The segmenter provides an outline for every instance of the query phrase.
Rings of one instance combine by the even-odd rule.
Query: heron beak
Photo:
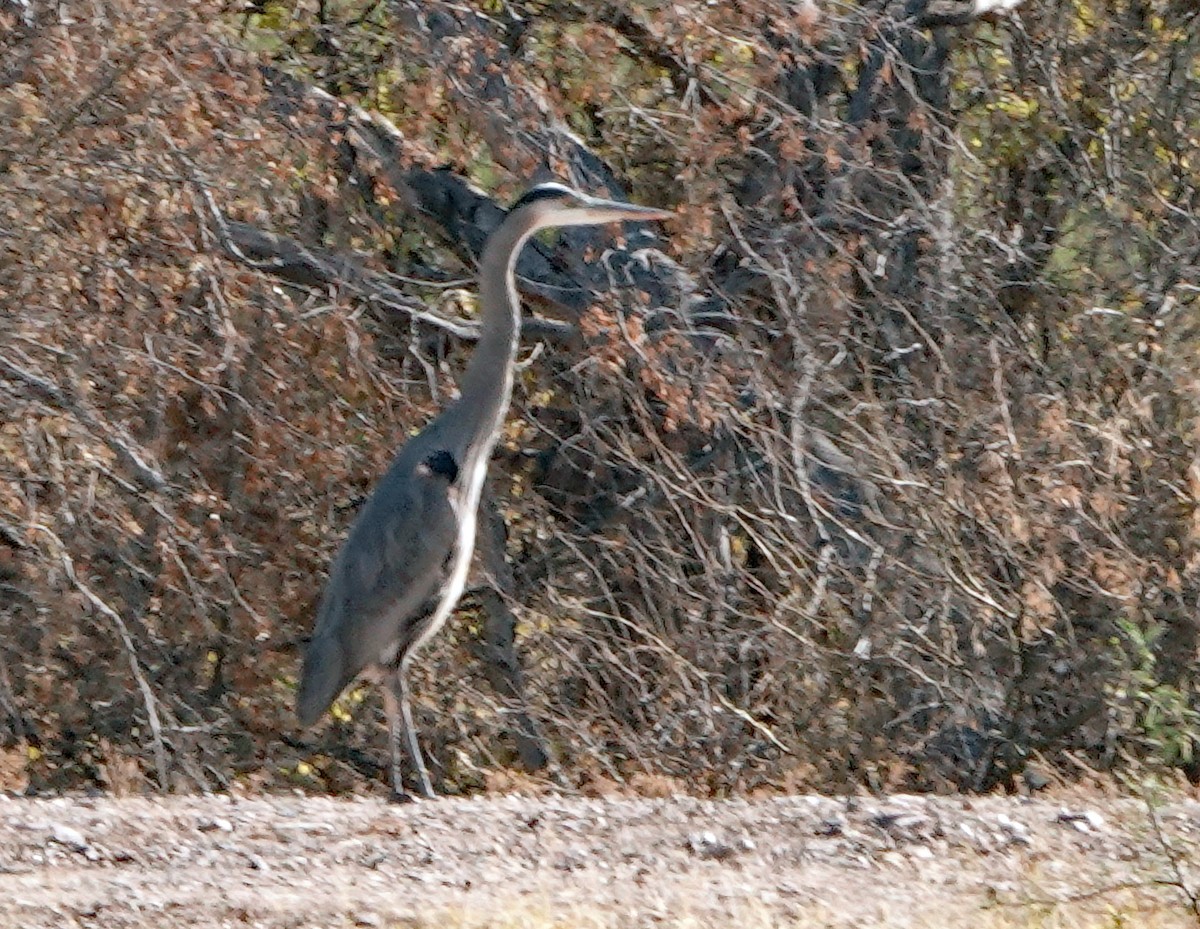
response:
[[[671,211],[599,198],[587,197],[584,201],[584,208],[590,220],[594,222],[666,220],[676,215]]]

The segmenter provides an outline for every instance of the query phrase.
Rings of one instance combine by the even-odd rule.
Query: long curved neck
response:
[[[460,382],[460,397],[457,404],[465,434],[472,436],[472,451],[476,447],[490,451],[507,410],[511,397],[514,361],[519,339],[520,307],[515,287],[514,268],[520,249],[533,230],[516,216],[502,223],[487,240],[482,257],[480,271],[480,337]]]

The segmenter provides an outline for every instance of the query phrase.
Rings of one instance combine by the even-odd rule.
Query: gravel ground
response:
[[[0,796],[0,927],[99,927],[250,926],[273,927],[699,927],[1200,926],[1185,891],[1200,870],[1200,803],[1179,800],[1158,808],[1161,838],[1145,805],[1135,800],[896,797],[844,800],[807,796],[754,800],[727,800],[501,796],[393,806],[377,800],[276,795],[261,797],[78,798],[30,799]]]

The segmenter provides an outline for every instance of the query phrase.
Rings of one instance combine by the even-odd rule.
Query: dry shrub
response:
[[[1184,96],[1166,101],[1171,56],[1127,56],[1145,70],[1114,98],[1105,85],[1104,35],[1149,44],[1166,25],[1110,18],[1084,42],[1069,18],[1031,13],[1023,33],[986,33],[951,65],[948,33],[864,9],[785,28],[754,4],[656,11],[644,35],[538,18],[533,34],[558,57],[512,68],[514,86],[554,86],[538,103],[571,115],[612,106],[608,152],[681,205],[673,256],[696,277],[696,291],[669,302],[618,286],[576,320],[583,347],[553,349],[523,372],[491,486],[505,516],[527,696],[562,780],[596,791],[985,787],[1011,784],[1032,757],[1067,773],[1151,760],[1191,766],[1196,697],[1197,444],[1194,312],[1197,228],[1182,202],[1195,171],[1173,154],[1196,118]],[[281,286],[266,267],[223,252],[220,214],[335,249],[374,251],[398,266],[465,275],[471,268],[412,239],[394,187],[350,185],[344,143],[313,110],[267,100],[259,72],[213,4],[110,2],[104,16],[22,25],[12,6],[0,12],[12,35],[0,104],[1,327],[0,708],[6,720],[0,770],[8,789],[99,785],[123,793],[146,781],[179,788],[299,784],[337,791],[368,790],[383,744],[366,692],[349,693],[329,728],[298,735],[290,711],[298,656],[332,551],[399,440],[445,400],[465,351],[420,329],[373,317],[338,294]],[[470,42],[458,42],[452,83],[438,84],[442,61],[389,59],[375,19],[328,48],[299,5],[286,28],[256,33],[268,52],[384,107],[417,143],[472,164],[489,143],[515,188],[530,154],[486,133],[487,107],[469,109]],[[481,597],[472,595],[420,665],[421,726],[450,790],[512,784],[511,705],[484,682]],[[655,72],[638,58],[584,90],[566,74],[586,61],[590,36],[607,52],[656,37]],[[701,90],[672,85],[674,44],[695,38]],[[1098,128],[1095,100],[1127,104]],[[1095,155],[1089,133],[1125,141]],[[1045,75],[1070,71],[1068,100]]]

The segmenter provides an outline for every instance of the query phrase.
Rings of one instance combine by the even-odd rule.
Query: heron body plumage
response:
[[[333,566],[303,667],[297,712],[303,725],[311,725],[326,711],[341,691],[367,667],[391,665],[397,655],[411,647],[407,639],[418,632],[419,619],[434,610],[456,540],[456,522],[446,480],[434,474],[421,475],[421,443],[407,445],[363,508]]]
[[[364,675],[385,677],[389,684],[385,699],[392,737],[392,777],[395,794],[403,796],[399,759],[399,737],[405,736],[426,797],[433,794],[411,719],[405,670],[421,646],[445,624],[465,589],[475,544],[478,511],[490,456],[499,438],[510,401],[520,325],[520,307],[514,280],[515,261],[525,241],[537,230],[551,225],[592,224],[617,220],[666,218],[664,211],[590,198],[557,184],[537,186],[520,199],[487,241],[480,265],[481,334],[461,381],[460,397],[404,445],[362,509],[333,564],[304,661],[296,710],[302,725],[314,724],[349,683]]]

